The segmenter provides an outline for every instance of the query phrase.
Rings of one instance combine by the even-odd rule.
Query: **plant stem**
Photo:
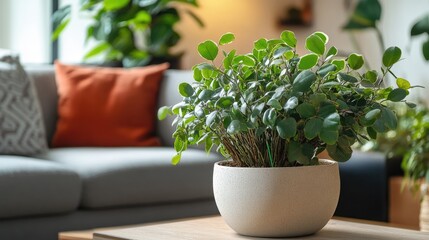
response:
[[[270,147],[268,143],[268,140],[266,140],[266,144],[269,156],[271,168],[272,167],[274,166],[274,163]]]

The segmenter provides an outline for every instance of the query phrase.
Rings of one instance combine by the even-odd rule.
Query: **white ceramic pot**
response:
[[[312,234],[322,229],[333,215],[339,199],[340,183],[338,163],[330,160],[320,160],[320,165],[315,166],[274,168],[246,168],[222,166],[220,162],[215,164],[213,180],[214,195],[217,206],[225,222],[236,232],[243,235],[259,237],[287,237],[300,236]]]

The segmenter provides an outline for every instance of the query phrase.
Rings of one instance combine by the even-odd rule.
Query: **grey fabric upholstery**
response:
[[[102,227],[127,225],[182,218],[219,214],[213,199],[208,200],[186,202],[177,202],[169,204],[160,204],[135,207],[129,207],[113,209],[91,210],[81,210],[65,215],[57,215],[29,218],[9,219],[5,221],[0,220],[0,240],[58,240],[58,232],[76,230],[90,229]]]
[[[155,148],[60,148],[50,150],[46,155],[40,157],[60,163],[77,172],[83,181],[82,198],[81,206],[85,208],[98,208],[149,204],[201,199],[213,198],[212,185],[213,163],[221,158],[215,154],[208,155],[200,150],[190,149],[183,154],[181,163],[176,166],[171,165],[171,158],[175,153],[174,148],[160,147]]]
[[[43,214],[64,213],[76,210],[79,204],[80,197],[81,183],[78,175],[72,171],[67,169],[59,164],[35,159],[26,157],[0,155],[0,219],[5,218]]]
[[[58,99],[57,88],[55,80],[55,76],[54,69],[52,65],[31,65],[29,66],[25,66],[25,69],[30,78],[33,80],[41,107],[47,138],[48,143],[49,145],[55,131],[57,118],[57,105]]]

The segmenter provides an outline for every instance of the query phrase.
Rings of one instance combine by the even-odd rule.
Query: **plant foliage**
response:
[[[337,51],[335,47],[328,48],[328,35],[317,31],[306,38],[305,47],[310,53],[300,56],[296,53],[297,39],[292,31],[284,31],[279,39],[260,39],[255,42],[251,53],[239,54],[234,50],[228,52],[222,51],[223,58],[220,66],[216,66],[213,60],[220,56],[219,44],[210,40],[201,43],[198,47],[199,54],[208,61],[197,65],[193,69],[195,82],[191,84],[183,83],[179,85],[179,91],[184,100],[175,105],[161,108],[159,114],[162,118],[169,114],[175,115],[174,147],[177,152],[173,159],[174,164],[179,163],[182,152],[190,145],[203,143],[208,153],[214,145],[226,157],[231,157],[234,165],[249,167],[281,167],[319,164],[317,155],[325,149],[335,161],[347,161],[352,155],[351,145],[358,141],[368,139],[368,134],[372,137],[376,137],[377,133],[395,129],[397,125],[396,114],[385,104],[390,101],[403,102],[411,87],[406,79],[402,79],[398,87],[382,88],[382,83],[395,62],[399,60],[401,52],[395,47],[387,49],[383,57],[385,63],[380,72],[373,71],[360,71],[365,59],[359,54],[352,54],[345,59],[336,57]],[[221,42],[232,40],[230,32],[227,37],[221,36]]]
[[[409,131],[411,139],[410,143],[411,146],[407,150],[403,158],[402,167],[405,173],[406,179],[411,181],[411,185],[414,191],[418,191],[420,184],[422,180],[429,184],[429,109],[422,105],[419,106],[410,114],[413,118],[410,125]]]
[[[154,58],[159,58],[168,59],[174,57],[170,52],[170,49],[177,44],[181,37],[179,33],[174,29],[175,25],[180,21],[180,16],[176,6],[179,4],[186,4],[193,7],[198,7],[197,0],[82,0],[80,11],[91,16],[93,21],[87,28],[86,40],[94,40],[98,43],[94,48],[88,51],[84,57],[85,60],[97,56],[102,56],[105,62],[117,61],[121,61],[123,66],[128,67],[140,66],[148,64]],[[54,31],[51,39],[56,40],[69,23],[71,18],[71,6],[67,5],[56,11],[53,16],[53,21]],[[185,10],[200,26],[204,26],[202,22],[194,13],[189,10]]]

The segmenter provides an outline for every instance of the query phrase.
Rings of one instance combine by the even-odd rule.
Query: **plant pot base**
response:
[[[235,231],[241,235],[257,237],[292,237],[310,235],[322,229],[333,215],[338,202],[340,185],[338,166],[336,162],[328,160],[321,160],[318,166],[279,168],[246,168],[222,166],[218,163],[215,164],[213,183],[215,200],[221,214],[226,223]]]

